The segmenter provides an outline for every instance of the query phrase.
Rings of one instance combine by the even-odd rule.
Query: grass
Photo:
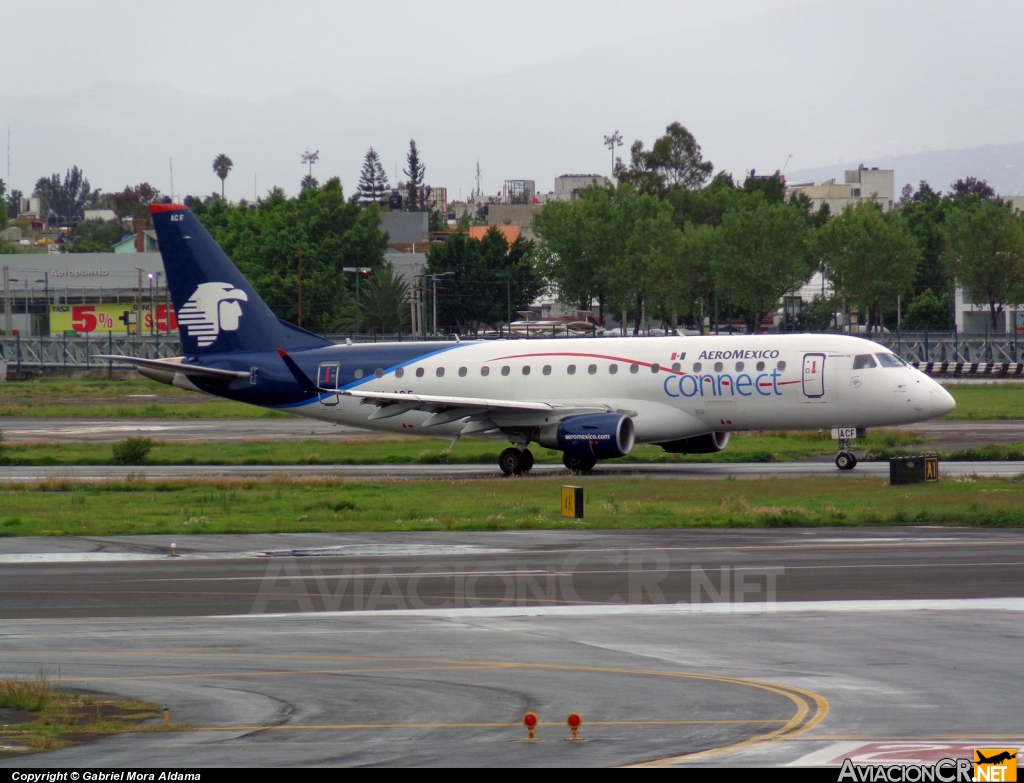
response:
[[[140,726],[143,722],[158,718],[161,714],[156,705],[133,700],[105,698],[101,696],[71,693],[57,689],[45,671],[41,670],[34,679],[18,679],[0,680],[0,707],[12,708],[27,714],[24,721],[14,723],[0,732],[0,745],[7,747],[0,749],[0,759],[34,752],[63,748],[113,734],[143,730],[165,730],[163,724]]]
[[[449,450],[450,440],[375,436],[363,439],[286,441],[252,440],[240,443],[153,442],[143,462],[153,465],[346,465],[381,464],[495,464],[506,443],[468,439],[460,441]],[[641,445],[620,462],[636,463],[741,462],[778,462],[832,454],[836,446],[827,433],[809,432],[767,432],[734,435],[727,450],[716,454],[688,455],[667,454],[658,446]],[[124,445],[120,444],[19,442],[6,442],[1,446],[0,464],[57,466],[127,464],[115,454]],[[926,442],[917,433],[877,430],[857,442],[857,448],[882,451],[912,446]],[[538,463],[561,464],[562,453],[534,445],[530,448]]]
[[[890,487],[883,478],[772,478],[735,481],[707,480],[605,479],[566,477],[459,481],[354,482],[325,477],[158,481],[123,481],[95,484],[56,479],[0,491],[0,536],[75,535],[492,530],[515,529],[745,527],[920,524],[1024,526],[1024,480],[970,478],[945,479],[936,484]],[[566,482],[584,486],[586,517],[579,521],[560,517],[559,487]]]
[[[952,420],[1015,420],[1024,419],[1024,383],[1009,382],[982,384],[949,384],[944,387],[956,400],[957,408],[943,419]]]

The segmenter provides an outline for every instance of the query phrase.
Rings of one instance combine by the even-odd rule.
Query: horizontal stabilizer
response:
[[[180,359],[174,360],[156,360],[132,357],[109,355],[96,355],[92,358],[106,361],[110,361],[172,373],[179,373],[186,376],[207,378],[216,380],[229,381],[250,378],[250,372],[224,370],[182,363]]]

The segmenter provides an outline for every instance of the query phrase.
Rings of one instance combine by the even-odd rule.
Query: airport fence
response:
[[[129,367],[95,357],[99,354],[152,359],[164,359],[181,355],[181,344],[176,334],[120,335],[109,332],[105,335],[57,335],[48,337],[0,336],[0,357],[6,361],[9,375],[15,378],[25,374],[82,372],[100,370],[111,372]],[[1024,341],[1016,334],[978,334],[921,331],[858,335],[863,338],[888,347],[909,363],[934,375],[986,375],[994,377],[1024,377]],[[324,335],[336,343],[363,343],[423,341],[443,341],[458,339],[454,335],[422,336],[405,333],[350,334]],[[565,333],[546,330],[523,332],[512,332],[512,339],[542,339],[572,337],[580,339],[616,339],[619,333],[593,334]],[[504,339],[509,334],[481,334],[477,339]],[[643,336],[659,336],[664,333],[651,332]]]

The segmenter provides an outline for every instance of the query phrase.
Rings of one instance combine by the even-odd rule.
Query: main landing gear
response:
[[[849,451],[849,444],[847,439],[841,439],[839,445],[840,450],[835,459],[836,467],[841,470],[851,470],[856,467],[858,461],[855,455]]]
[[[498,463],[500,468],[505,475],[521,475],[530,471],[534,464],[534,456],[527,448],[510,447],[500,453]]]

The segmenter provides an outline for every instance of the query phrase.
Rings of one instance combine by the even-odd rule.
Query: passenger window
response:
[[[696,373],[700,373],[702,369],[702,363],[698,362],[693,364],[693,372]]]
[[[395,371],[395,377],[398,378],[402,378],[404,375],[404,368],[397,368]]]
[[[424,373],[424,368],[420,367],[416,369],[416,377],[423,377]]]
[[[574,375],[576,371],[576,366],[573,364],[571,364],[567,366],[567,374],[570,375]]]
[[[616,374],[618,369],[617,364],[613,363],[609,365],[609,373],[612,374]]]
[[[522,369],[522,373],[524,376],[528,376],[530,374],[531,370],[530,366],[528,365],[524,365]]]
[[[634,374],[638,373],[639,369],[639,365],[638,365],[634,363],[630,365],[630,372]]]
[[[374,372],[374,377],[378,379],[383,377],[384,372],[382,368],[376,368]]]
[[[543,369],[542,371],[544,375],[550,375],[552,369],[550,365],[544,365]]]
[[[357,379],[361,379],[363,377],[364,373],[362,369],[356,369],[354,373],[354,377]]]
[[[588,373],[592,375],[597,373],[597,368],[596,364],[592,364],[588,366]]]
[[[481,377],[485,377],[489,375],[489,367],[487,366],[482,366],[481,369]]]
[[[458,373],[460,377],[464,377],[466,376],[468,371],[466,367],[460,367],[458,371]]]
[[[502,376],[508,376],[510,373],[510,367],[508,366],[504,366],[501,368],[501,372]]]
[[[676,362],[677,363],[673,363],[671,368],[673,373],[677,373],[679,372],[681,367],[680,363]]]
[[[722,372],[724,366],[722,362],[716,362],[714,366],[714,371],[717,372]]]
[[[660,370],[660,365],[657,363],[655,363],[651,365],[651,369],[652,373],[658,373]]]
[[[854,357],[853,369],[855,370],[876,367],[877,365],[873,357],[869,354],[865,354],[863,355],[858,355]]]
[[[759,361],[756,366],[756,371],[760,372],[764,371],[765,367],[765,363],[763,361]]]
[[[786,362],[784,361],[780,361],[777,363],[777,367],[779,371],[784,371],[786,368]]]
[[[736,372],[741,372],[743,371],[745,366],[744,362],[740,361],[736,363],[735,368]]]
[[[443,377],[445,372],[444,368],[439,366],[436,370],[436,376],[439,377]]]

